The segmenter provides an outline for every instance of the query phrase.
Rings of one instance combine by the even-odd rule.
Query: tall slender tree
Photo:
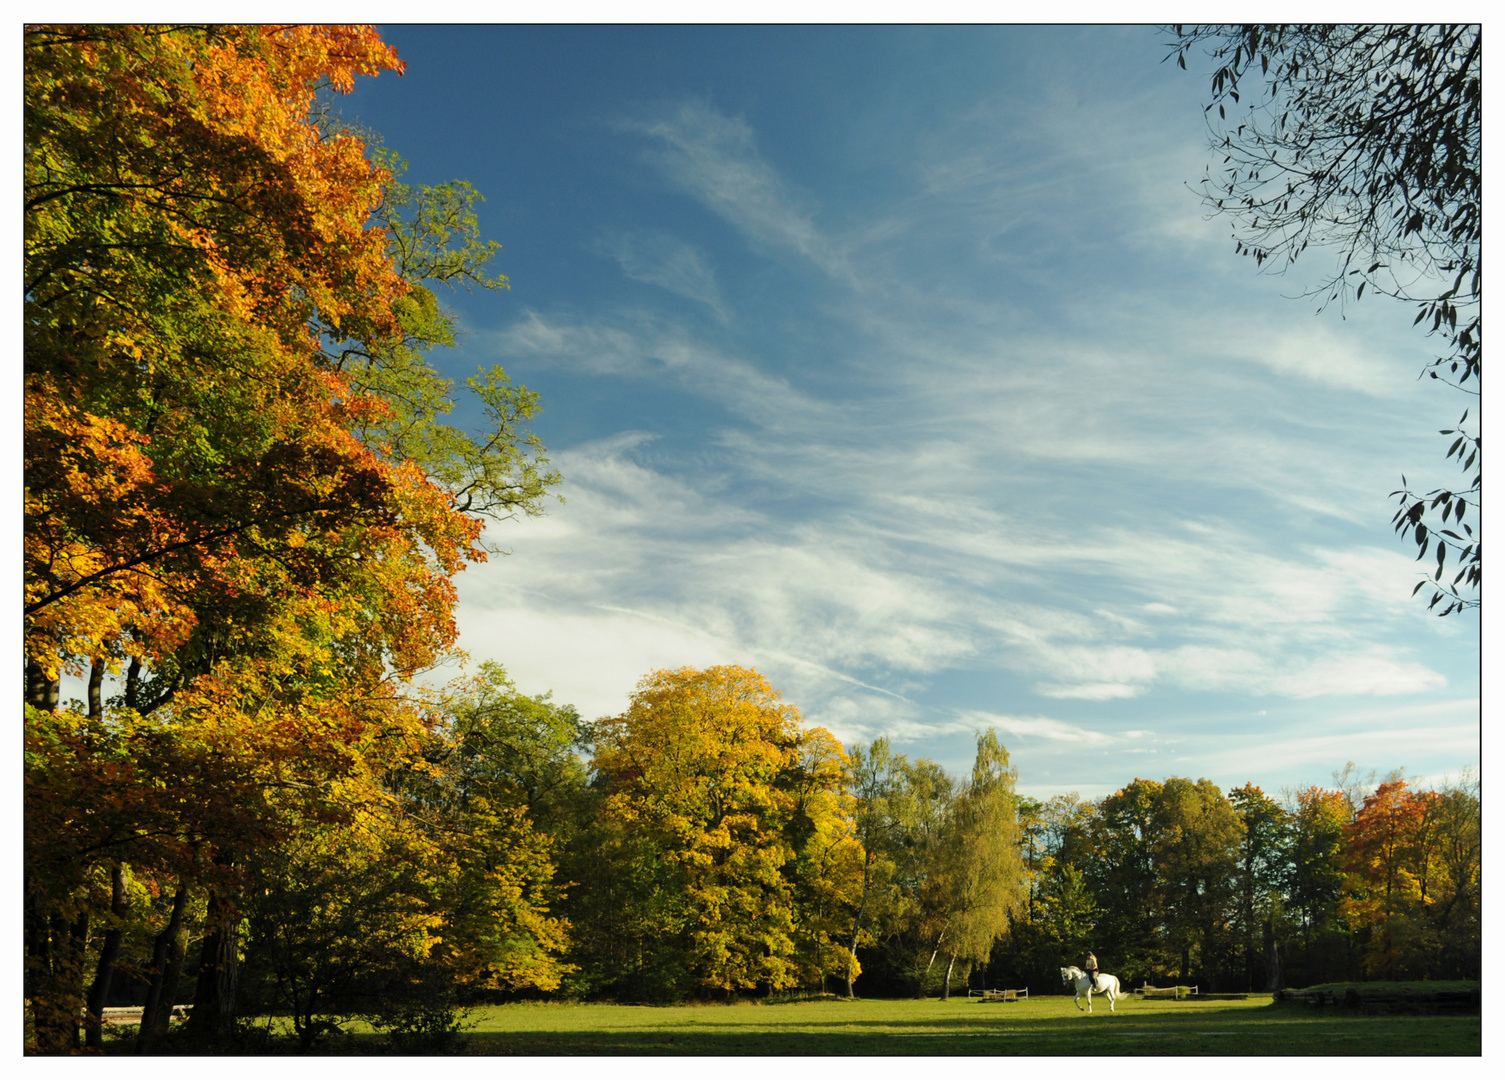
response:
[[[942,998],[949,998],[953,971],[958,959],[968,966],[986,964],[996,943],[1024,913],[1027,891],[1014,794],[1017,773],[1010,768],[1008,754],[991,728],[977,736],[977,752],[972,774],[950,808],[935,875],[940,930],[935,947],[947,957],[947,968],[942,987]]]

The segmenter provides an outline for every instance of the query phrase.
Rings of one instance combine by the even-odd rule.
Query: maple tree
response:
[[[465,200],[446,235],[435,231],[427,208],[453,205],[452,190],[402,189],[353,133],[321,127],[311,109],[319,88],[348,92],[356,77],[402,67],[370,27],[27,27],[25,139],[25,643],[27,667],[27,990],[39,1050],[66,1050],[74,1037],[89,919],[116,907],[91,885],[102,861],[139,868],[175,894],[209,899],[194,1026],[233,1031],[238,897],[249,857],[309,821],[348,821],[363,756],[395,745],[417,753],[433,715],[407,703],[406,681],[453,647],[454,573],[483,556],[480,513],[536,512],[553,475],[523,427],[538,401],[495,368],[472,382],[494,425],[478,439],[439,424],[451,388],[421,361],[420,349],[445,342],[451,323],[421,282],[465,277],[489,285]],[[60,672],[89,673],[89,713],[57,707]],[[123,675],[124,693],[106,707],[100,693],[106,672]],[[161,993],[170,942],[153,969],[153,993]],[[346,354],[368,358],[359,372],[338,361]]]
[[[1453,838],[1443,836],[1444,796],[1434,791],[1411,791],[1403,778],[1383,782],[1366,800],[1345,831],[1346,894],[1340,908],[1346,920],[1360,936],[1366,973],[1388,978],[1426,972],[1423,957],[1435,951],[1438,944],[1432,911],[1438,905],[1438,887],[1447,876],[1438,859]]]

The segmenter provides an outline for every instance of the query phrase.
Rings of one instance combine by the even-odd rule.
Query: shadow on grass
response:
[[[670,1024],[656,1030],[551,1031],[546,1029],[472,1032],[467,1053],[545,1056],[832,1056],[987,1055],[1077,1056],[1086,1051],[1119,1055],[1233,1056],[1238,1055],[1429,1055],[1474,1056],[1482,1052],[1478,1017],[1379,1018],[1336,1014],[1315,1016],[1309,1011],[1269,1006],[1256,1009],[1212,1009],[1143,1015],[1131,1021],[1125,1015],[1022,1016],[1012,1022],[982,1018],[926,1019],[909,1022],[873,1020],[803,1020],[784,1028],[700,1030]]]

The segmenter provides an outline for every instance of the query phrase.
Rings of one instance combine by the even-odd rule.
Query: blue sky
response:
[[[1224,786],[1322,783],[1345,764],[1433,779],[1479,763],[1479,619],[1438,620],[1409,598],[1417,565],[1387,525],[1400,472],[1425,488],[1449,481],[1442,436],[1470,401],[1415,377],[1432,352],[1405,306],[1381,299],[1322,313],[1296,295],[1332,264],[1320,251],[1286,278],[1258,275],[1190,189],[1209,162],[1201,109],[1205,78],[1162,63],[1161,36],[1151,28],[637,28],[382,27],[408,72],[363,81],[340,109],[380,133],[423,184],[464,177],[487,196],[481,217],[511,291],[446,296],[465,326],[463,345],[433,359],[457,378],[493,362],[544,396],[537,427],[563,477],[564,506],[489,530],[511,553],[460,576],[461,643],[474,660],[500,660],[527,693],[549,691],[590,717],[616,712],[650,668],[736,663],[758,667],[814,722],[848,742],[889,734],[902,751],[966,771],[978,728],[997,726],[1028,794],[1107,794],[1135,777],[1206,776]]]

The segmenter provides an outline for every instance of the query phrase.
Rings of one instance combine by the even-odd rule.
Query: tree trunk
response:
[[[167,966],[162,987],[162,999],[158,1002],[157,1019],[159,1030],[165,1034],[169,1029],[172,1013],[178,999],[182,973],[186,964],[189,934],[187,919],[181,920],[170,943]]]
[[[1264,935],[1265,957],[1267,973],[1267,984],[1266,989],[1272,991],[1283,988],[1283,980],[1278,949],[1271,920],[1265,920],[1264,925]]]
[[[147,1052],[157,1038],[166,1033],[186,950],[186,932],[183,924],[187,898],[187,887],[181,883],[174,898],[168,925],[154,940],[152,968],[153,974],[148,989],[136,1046],[137,1053]]]
[[[855,951],[859,935],[861,922],[864,915],[870,884],[870,872],[872,856],[870,851],[865,858],[863,885],[860,905],[854,921],[850,949],[849,962],[846,977],[846,996],[850,999],[854,997],[854,971],[856,963]]]
[[[28,659],[26,663],[26,703],[35,707],[49,711],[55,711],[58,706],[60,681],[56,678],[48,678],[41,664],[37,660]]]
[[[208,931],[201,944],[197,979],[189,1027],[192,1031],[209,1034],[218,1028],[218,1001],[216,984],[217,964],[223,932],[217,928]]]
[[[941,997],[943,1001],[949,1001],[951,985],[952,975],[955,963],[955,954],[949,954],[949,961],[947,969]]]
[[[102,682],[106,669],[104,657],[94,657],[91,662],[87,691],[88,715],[90,719],[98,720],[103,718],[102,701]]]
[[[204,939],[191,1021],[193,1028],[202,1034],[215,1037],[236,1032],[236,1014],[237,962],[239,919],[235,918],[229,904],[223,901],[211,901],[210,931]]]
[[[139,710],[139,693],[141,665],[139,659],[133,657],[128,665],[124,696],[126,707],[132,710]]]
[[[93,1048],[102,1048],[102,1010],[106,1006],[124,931],[125,901],[125,865],[117,862],[113,867],[111,905],[112,924],[106,933],[102,944],[95,975],[86,1006],[86,1045]],[[97,690],[91,677],[91,696],[97,696]]]

